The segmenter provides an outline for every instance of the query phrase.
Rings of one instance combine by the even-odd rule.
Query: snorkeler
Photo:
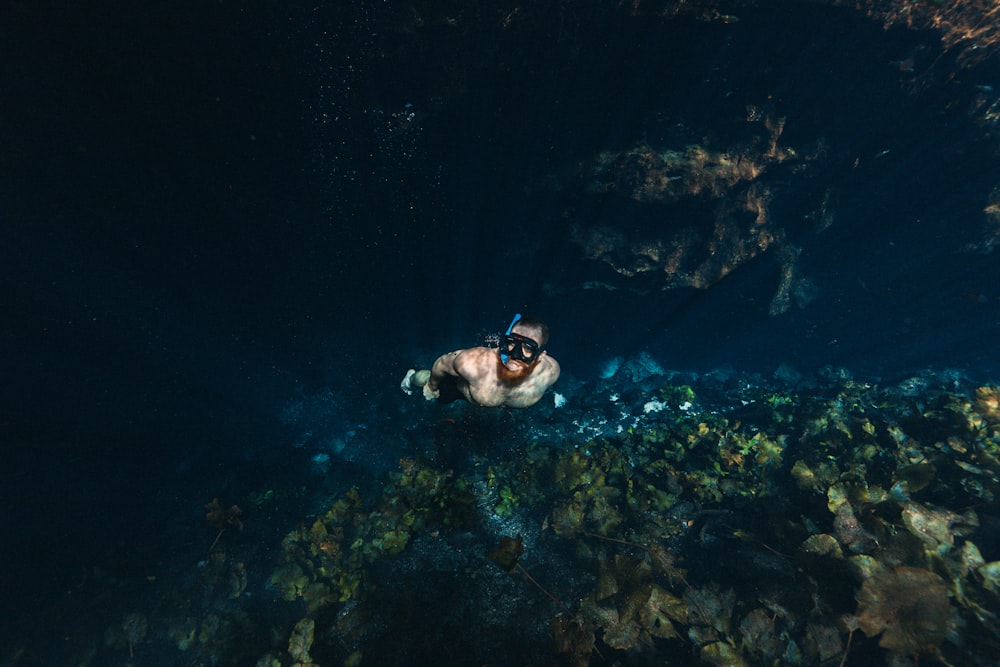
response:
[[[560,374],[560,365],[543,349],[549,338],[548,327],[543,322],[516,314],[505,334],[496,337],[495,344],[454,351],[440,356],[435,362],[431,370],[409,370],[401,383],[401,388],[410,395],[414,389],[421,388],[425,399],[446,403],[463,399],[478,406],[520,408],[529,407],[539,401],[546,390],[556,382]]]

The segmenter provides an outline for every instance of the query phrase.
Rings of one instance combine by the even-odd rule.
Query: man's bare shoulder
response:
[[[561,368],[558,362],[553,358],[546,354],[539,359],[540,366],[533,375],[537,376],[540,383],[546,388],[555,383],[558,379],[561,372]]]
[[[558,378],[561,372],[560,364],[552,357],[547,354],[540,359],[539,361],[545,365],[545,372],[554,376],[553,382]]]
[[[495,350],[491,348],[481,347],[476,347],[457,351],[452,354],[456,355],[454,362],[455,368],[464,375],[469,374],[479,374],[491,368],[495,362],[496,354]]]

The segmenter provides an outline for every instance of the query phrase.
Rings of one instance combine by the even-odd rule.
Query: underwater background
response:
[[[1000,662],[1000,262],[1000,8],[995,1],[381,2],[7,2],[0,11],[0,665],[764,665],[993,665]],[[399,391],[403,374],[503,329],[517,311],[545,319],[563,376],[539,405],[515,411],[429,403]]]

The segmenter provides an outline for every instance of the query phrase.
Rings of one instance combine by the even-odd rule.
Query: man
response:
[[[543,322],[517,314],[504,334],[499,337],[499,347],[478,347],[451,352],[438,358],[430,370],[409,370],[401,385],[402,389],[409,394],[416,388],[421,388],[426,399],[446,403],[462,399],[478,406],[520,408],[528,407],[538,402],[547,389],[555,383],[560,374],[560,365],[543,349],[548,340],[548,328]]]

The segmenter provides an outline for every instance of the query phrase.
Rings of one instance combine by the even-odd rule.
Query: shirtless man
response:
[[[409,371],[400,386],[409,394],[416,388],[421,388],[426,399],[446,403],[462,399],[478,406],[520,408],[528,407],[539,401],[546,390],[555,383],[560,374],[560,365],[543,349],[548,340],[548,328],[543,322],[516,314],[505,334],[499,336],[499,347],[478,347],[450,352],[438,358],[430,371]]]

